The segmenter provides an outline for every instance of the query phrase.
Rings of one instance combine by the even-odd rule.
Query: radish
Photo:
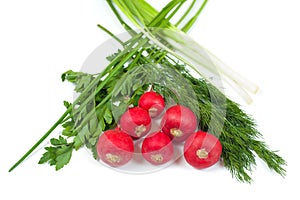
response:
[[[121,116],[120,123],[120,128],[127,133],[135,138],[139,138],[144,136],[145,135],[150,131],[151,127],[151,118],[147,110],[144,109],[139,107],[133,107],[128,110]]]
[[[187,162],[192,166],[198,169],[201,169],[209,167],[213,165],[219,161],[222,151],[222,146],[218,138],[211,134],[206,132],[200,131],[198,131],[190,136],[186,141],[184,145],[184,157]]]
[[[139,107],[143,108],[148,111],[150,115],[152,118],[156,117],[161,114],[165,106],[164,98],[158,93],[157,93],[153,91],[148,91],[150,92],[146,92],[142,95],[141,96],[138,103]]]
[[[122,131],[117,129],[113,130],[108,130],[106,131],[99,137],[96,148],[99,158],[104,162],[113,167],[116,167],[121,166],[127,163],[132,159],[134,150],[134,144],[132,139],[129,135]]]
[[[197,119],[194,113],[188,108],[184,106],[180,105],[176,105],[171,107],[166,111],[166,112],[161,121],[161,127],[162,131],[175,141],[180,142],[184,141],[190,135],[194,132],[197,126]]]
[[[155,132],[150,134],[150,135],[145,138],[142,144],[142,156],[149,162],[154,165],[160,165],[165,163],[171,160],[173,156],[174,151],[172,142],[170,138],[165,134],[163,132],[159,131],[160,132]]]

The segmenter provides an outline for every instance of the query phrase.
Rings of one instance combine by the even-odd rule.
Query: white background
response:
[[[1,74],[0,81],[1,97],[0,180],[0,199],[70,199],[74,198],[97,199],[160,199],[164,198],[189,199],[265,199],[280,198],[299,199],[296,189],[300,176],[297,165],[299,158],[299,92],[300,43],[300,3],[296,0],[281,1],[277,0],[210,0],[195,27],[191,30],[190,35],[229,65],[259,85],[261,89],[260,93],[253,97],[255,103],[246,105],[233,95],[234,100],[241,102],[245,110],[255,118],[268,145],[287,160],[287,176],[283,178],[272,172],[258,158],[256,170],[251,174],[255,182],[250,185],[237,182],[227,170],[218,165],[206,170],[198,171],[186,165],[183,161],[156,173],[141,175],[123,174],[107,168],[95,162],[84,149],[75,152],[69,165],[57,172],[50,166],[37,164],[46,142],[11,174],[7,172],[9,168],[52,124],[64,111],[63,100],[72,100],[72,87],[60,80],[61,73],[69,69],[79,70],[86,57],[100,44],[109,38],[95,26],[100,23],[116,33],[123,32],[104,0],[54,0],[48,1],[30,0],[0,1],[0,64]],[[56,130],[52,136],[59,135]]]

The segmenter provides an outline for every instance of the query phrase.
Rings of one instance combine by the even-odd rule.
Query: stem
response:
[[[13,170],[22,162],[40,145],[52,132],[57,126],[61,124],[62,121],[64,121],[65,117],[71,112],[72,108],[72,106],[70,106],[65,112],[51,128],[35,143],[20,159],[9,169],[9,173],[10,172]]]
[[[134,59],[130,64],[129,66],[128,64],[128,70],[126,71],[128,71],[133,67],[134,67],[137,62],[139,61],[142,54],[144,50],[143,48],[142,50],[137,53]]]
[[[186,11],[178,21],[175,25],[177,27],[178,27],[180,23],[184,20],[191,10],[196,2],[196,0],[193,0],[193,1],[189,7]]]
[[[108,5],[109,5],[112,10],[114,14],[117,18],[121,24],[130,35],[132,35],[132,36],[137,34],[128,24],[123,21],[125,20],[123,20],[118,12],[114,6],[111,0],[107,0]]]
[[[73,117],[70,115],[66,117],[65,117],[63,121],[60,123],[63,124],[67,121]]]
[[[103,88],[110,79],[111,78],[118,72],[128,60],[129,59],[143,46],[148,42],[148,39],[143,39],[138,46],[137,46],[133,49],[131,49],[130,53],[129,53],[115,66],[114,70],[110,73],[109,74],[106,79],[102,81],[98,87],[96,89],[94,93],[94,95],[89,95],[79,107],[75,112],[75,115],[83,107],[98,93],[99,93],[102,88],[103,90]],[[98,78],[99,76],[97,78],[93,80],[94,81],[87,87],[90,88],[86,91],[88,91],[100,81]],[[74,104],[79,103],[75,99]],[[93,82],[95,81],[96,79],[96,82]],[[82,96],[81,94],[80,96]]]
[[[30,155],[57,127],[59,125],[63,122],[64,122],[67,115],[71,113],[73,107],[71,105],[65,112],[58,120],[42,137],[25,153],[9,170],[10,173],[13,169],[14,169]],[[82,93],[74,102],[73,105],[75,105],[79,102],[81,98],[80,97],[84,96],[98,83],[102,76],[100,75],[95,78]],[[112,66],[118,62],[118,59],[120,59],[121,55],[126,54],[124,53],[118,56],[106,67],[108,68]],[[131,53],[125,57],[126,60],[124,62],[124,59],[116,67],[116,68],[122,66],[130,57],[128,56],[134,53]],[[99,92],[102,89],[104,85],[102,84],[100,89],[96,90]],[[83,105],[79,105],[81,106],[75,111],[79,111],[77,110]],[[135,48],[135,49],[139,48],[140,44],[139,46]],[[85,101],[86,103],[89,101]],[[144,45],[145,43],[141,44]]]
[[[142,15],[143,10],[140,10],[136,8],[135,1],[123,1],[124,4],[123,5],[128,12],[129,10],[129,14],[133,14],[132,16],[133,18],[131,19],[138,18],[138,21],[135,20],[137,27],[138,25],[138,28],[140,23],[142,28],[145,24],[144,17]]]
[[[156,63],[160,63],[165,57],[167,55],[167,51],[166,53],[165,51],[161,53],[160,57],[156,62]]]
[[[167,21],[170,21],[173,16],[174,16],[184,3],[184,1],[182,1],[175,9],[172,13],[168,16]]]
[[[195,15],[188,21],[186,25],[184,25],[184,26],[181,30],[184,32],[186,32],[193,26],[200,14],[204,8],[208,0],[204,0],[204,1],[199,9]]]
[[[86,116],[85,114],[85,117],[78,127],[77,126],[75,130],[73,131],[78,132],[84,127],[82,126],[85,126],[93,115],[93,113],[94,115],[96,111],[97,114],[97,109],[98,109],[106,103],[107,103],[107,101],[111,98],[112,94],[111,92],[110,94],[109,94],[95,107],[95,111],[93,111],[89,112]]]
[[[124,45],[123,41],[121,40],[111,32],[103,26],[99,24],[97,26],[102,30],[112,37],[121,44]]]
[[[140,26],[138,22],[135,18],[134,13],[133,15],[134,9],[129,7],[128,6],[129,3],[129,6],[132,6],[132,1],[129,1],[127,2],[123,0],[107,0],[107,2],[112,4],[112,1],[116,4],[123,13],[127,16],[135,26],[140,28]]]
[[[232,69],[223,62],[213,54],[207,50],[206,50],[211,58],[211,59],[215,64],[222,74],[226,75],[232,81],[236,83],[240,86],[244,88],[246,90],[254,94],[255,94],[259,91],[259,87],[255,84],[248,80],[240,74]]]
[[[166,16],[174,7],[179,6],[176,4],[181,4],[179,3],[183,0],[173,0],[164,7],[152,20],[151,23],[148,24],[147,27],[158,27],[159,24],[163,21],[164,21],[164,20]],[[164,27],[159,27],[162,28],[166,28]]]
[[[79,102],[81,98],[79,97],[85,96],[88,92],[92,90],[92,88],[96,86],[100,81],[100,80],[109,68],[113,67],[116,63],[118,63],[109,74],[107,78],[103,81],[101,83],[96,89],[95,93],[93,94],[97,94],[104,86],[109,80],[119,69],[142,45],[144,45],[144,42],[143,44],[133,48],[132,50],[132,47],[140,37],[140,36],[137,38],[135,38],[134,42],[122,51],[106,68],[106,70],[96,77],[87,87],[82,93],[74,102],[73,104],[75,105]],[[83,107],[87,105],[90,100],[95,96],[91,95],[87,98],[86,98],[74,112],[74,115],[78,113],[81,109]],[[123,59],[122,56],[124,56],[127,52],[131,52],[125,56]],[[122,59],[120,62],[121,57],[122,58]]]

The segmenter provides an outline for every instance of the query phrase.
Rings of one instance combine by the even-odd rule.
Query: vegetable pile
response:
[[[158,93],[151,90],[141,95],[138,101],[138,106],[131,107],[123,113],[116,128],[103,132],[99,137],[96,146],[97,154],[100,160],[113,167],[118,167],[127,164],[133,157],[133,153],[141,153],[145,160],[154,165],[160,165],[169,162],[174,156],[174,146],[184,142],[184,157],[188,163],[196,168],[207,168],[218,162],[220,158],[222,150],[222,146],[220,142],[214,135],[201,131],[195,132],[198,122],[195,114],[187,107],[178,104],[170,106],[165,112],[161,118],[157,117],[164,111],[165,105],[164,98]],[[151,133],[152,118],[159,118],[160,124],[158,129]],[[141,147],[141,152],[134,149],[134,140],[138,141],[142,138]],[[138,146],[140,142],[136,142]]]
[[[107,58],[109,63],[99,74],[92,74],[70,70],[62,74],[62,81],[68,81],[75,85],[74,91],[79,95],[72,103],[65,101],[66,111],[28,152],[11,167],[10,172],[30,155],[58,126],[62,126],[63,130],[58,138],[50,139],[50,146],[45,147],[45,151],[38,164],[48,163],[58,170],[68,164],[71,158],[73,151],[85,147],[89,149],[96,160],[101,160],[111,166],[116,167],[124,165],[130,161],[135,153],[134,144],[136,140],[142,140],[141,153],[145,160],[154,165],[161,165],[171,160],[174,153],[173,143],[183,143],[184,157],[188,164],[198,169],[209,167],[220,160],[237,180],[250,183],[253,179],[249,176],[256,164],[256,155],[265,162],[268,167],[282,176],[286,173],[284,168],[285,160],[270,149],[263,140],[262,134],[257,130],[255,120],[242,110],[240,106],[225,95],[222,89],[222,80],[226,81],[246,102],[251,103],[249,92],[255,93],[258,89],[255,85],[246,80],[224,64],[215,56],[190,38],[186,33],[194,24],[206,4],[207,0],[202,1],[194,0],[183,10],[186,0],[172,0],[159,12],[144,0],[106,0],[109,6],[130,37],[125,41],[102,26],[97,25],[120,44],[121,48]],[[160,128],[152,132],[151,127],[152,119],[161,117]],[[134,29],[124,20],[123,15],[136,27]]]

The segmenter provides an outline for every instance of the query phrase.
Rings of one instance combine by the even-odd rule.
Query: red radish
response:
[[[163,132],[159,131],[160,132],[155,132],[150,134],[150,135],[145,138],[142,144],[142,155],[146,160],[152,164],[157,165],[163,164],[171,160],[173,156],[174,151],[172,142],[170,138],[165,134]]]
[[[166,112],[162,119],[161,124],[162,131],[175,141],[180,142],[184,141],[190,135],[194,132],[197,127],[197,119],[194,113],[188,108],[184,106],[180,105],[176,105],[171,107],[166,111]]]
[[[151,119],[149,114],[147,110],[144,109],[139,107],[133,107],[135,108],[131,108],[124,113],[121,117],[120,122],[120,128],[127,133],[135,138],[139,138],[145,135],[150,131],[151,127]]]
[[[184,145],[184,156],[186,161],[192,166],[198,169],[201,169],[209,167],[213,165],[219,161],[222,151],[222,146],[218,138],[211,134],[206,132],[200,131],[198,131],[189,137],[186,141]]]
[[[132,139],[129,135],[122,131],[117,129],[113,130],[108,130],[106,131],[99,137],[96,148],[97,149],[97,153],[100,159],[104,162],[113,167],[116,167],[121,166],[127,163],[132,159],[134,150],[134,144]]]
[[[150,115],[152,118],[156,117],[161,114],[165,106],[164,99],[160,94],[153,91],[148,91],[150,92],[146,92],[142,95],[141,96],[138,103],[139,107],[143,108],[148,111]]]

